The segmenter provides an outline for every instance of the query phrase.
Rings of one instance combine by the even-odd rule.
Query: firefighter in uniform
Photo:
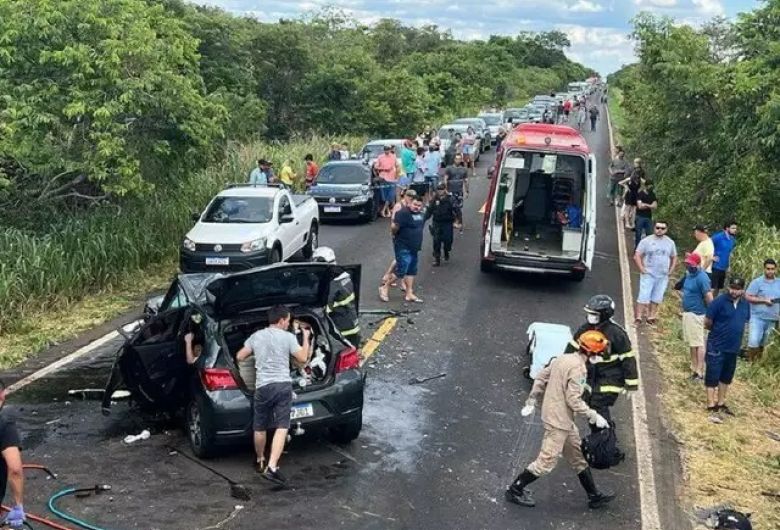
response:
[[[532,414],[539,397],[543,395],[541,418],[544,425],[544,435],[540,452],[537,457],[514,481],[505,492],[507,501],[533,508],[535,502],[530,492],[524,488],[540,477],[551,472],[562,454],[578,475],[579,480],[587,494],[590,508],[602,508],[614,498],[614,494],[599,491],[595,484],[589,466],[582,453],[580,435],[574,420],[574,413],[585,415],[590,423],[602,428],[608,428],[609,424],[605,419],[583,401],[582,396],[587,373],[586,364],[595,357],[603,354],[608,346],[608,341],[604,334],[598,331],[587,331],[578,338],[578,353],[561,355],[555,358],[538,374],[521,414],[526,417]]]
[[[588,375],[586,389],[586,402],[608,421],[611,421],[610,407],[614,404],[620,394],[638,390],[638,375],[635,355],[628,335],[624,329],[612,319],[615,309],[614,301],[608,295],[595,295],[589,300],[584,308],[588,320],[576,331],[567,352],[575,351],[578,346],[577,341],[582,334],[591,330],[601,331],[609,340],[609,349],[601,356],[596,357],[593,363],[588,363]]]
[[[357,348],[360,344],[361,340],[359,320],[356,307],[354,287],[350,275],[345,271],[332,280],[327,311],[339,331],[346,338]],[[313,252],[312,261],[336,264],[335,252],[328,247],[319,247]]]
[[[452,196],[446,191],[446,186],[442,183],[437,186],[436,195],[428,206],[425,216],[426,220],[432,217],[432,221],[429,226],[433,241],[433,248],[434,266],[441,266],[442,248],[445,261],[449,260],[451,250],[453,241],[453,225],[457,217],[457,210],[453,202]]]

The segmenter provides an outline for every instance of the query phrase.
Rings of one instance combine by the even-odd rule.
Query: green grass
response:
[[[625,111],[622,105],[623,99],[622,91],[616,87],[610,87],[608,98],[608,106],[610,119],[612,123],[615,145],[624,145],[623,140],[623,131],[625,131],[626,119]]]
[[[150,271],[166,270],[168,277],[175,269],[179,246],[183,236],[192,224],[190,213],[200,209],[227,183],[245,181],[257,158],[270,159],[279,170],[285,160],[290,159],[301,183],[303,178],[303,157],[310,152],[322,163],[332,142],[346,143],[352,152],[362,147],[363,138],[341,138],[313,137],[296,139],[284,144],[257,142],[248,145],[234,144],[229,146],[222,161],[167,188],[157,190],[149,196],[124,202],[120,205],[102,206],[70,217],[52,212],[49,220],[40,219],[39,230],[31,231],[7,227],[0,230],[0,332],[0,365],[6,366],[67,336],[84,327],[76,322],[68,330],[45,323],[56,315],[61,320],[63,314],[87,297],[94,296],[107,303],[104,321],[115,315],[119,307],[127,308],[127,291],[133,296],[142,294],[135,286],[152,287],[144,279]],[[9,344],[19,344],[19,336],[29,339],[29,350],[23,353],[16,345],[11,352]],[[99,323],[91,317],[86,319],[92,325]]]

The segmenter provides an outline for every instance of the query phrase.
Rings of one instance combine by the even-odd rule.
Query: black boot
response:
[[[535,507],[535,502],[531,494],[525,487],[535,481],[539,477],[526,469],[514,481],[505,492],[505,496],[508,501],[520,505],[528,507]]]
[[[588,496],[589,504],[589,508],[594,509],[602,508],[615,498],[614,494],[610,492],[604,493],[599,491],[594,482],[590,468],[587,468],[578,474],[579,479]]]

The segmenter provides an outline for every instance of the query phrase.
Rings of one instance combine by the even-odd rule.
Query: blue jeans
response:
[[[752,316],[749,321],[748,348],[757,348],[765,346],[769,339],[770,334],[777,324],[777,321]]]
[[[653,233],[653,220],[650,218],[637,215],[635,219],[635,249],[639,244],[639,243],[644,236],[649,235]]]

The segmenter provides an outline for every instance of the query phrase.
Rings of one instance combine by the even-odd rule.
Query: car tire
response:
[[[340,444],[347,444],[357,439],[362,429],[362,412],[361,412],[348,422],[331,428],[331,437],[333,442]]]
[[[303,249],[303,257],[307,259],[311,259],[318,245],[318,229],[316,224],[313,224],[310,229],[308,238],[306,244]]]
[[[572,280],[579,282],[583,281],[585,277],[585,271],[574,271],[571,276]]]
[[[367,204],[365,212],[366,218],[366,223],[373,223],[376,219],[378,215],[378,210],[376,205],[374,201],[370,200]]]
[[[492,272],[493,268],[491,263],[485,260],[481,260],[480,264],[480,268],[481,272],[485,273],[489,273]]]
[[[209,458],[215,455],[217,451],[217,447],[215,441],[215,431],[212,420],[204,405],[204,398],[197,394],[188,404],[186,408],[185,421],[185,428],[189,444],[193,454],[199,458]]]
[[[271,252],[269,256],[268,263],[270,264],[279,263],[281,260],[281,254],[280,250],[276,247],[274,247]]]

